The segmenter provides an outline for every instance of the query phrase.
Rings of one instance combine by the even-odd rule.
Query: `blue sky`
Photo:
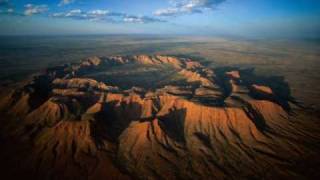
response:
[[[50,0],[0,0],[0,35],[31,34],[37,35],[56,34],[166,34],[172,34],[213,35],[228,35],[250,37],[320,37],[320,0]]]

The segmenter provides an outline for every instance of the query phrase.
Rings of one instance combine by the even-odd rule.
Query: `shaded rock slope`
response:
[[[230,68],[210,69],[191,59],[166,56],[155,56],[140,55],[134,56],[93,57],[74,64],[67,64],[51,68],[15,88],[4,91],[0,101],[2,132],[1,138],[2,148],[1,165],[6,169],[5,174],[12,177],[32,177],[36,179],[235,179],[262,178],[271,179],[278,178],[301,178],[315,175],[318,166],[319,136],[318,126],[311,119],[306,119],[302,108],[290,95],[288,84],[276,77],[261,77],[254,75],[253,71]],[[125,88],[112,84],[102,75],[113,69],[128,66],[149,68],[170,70],[170,77],[176,77],[179,81],[154,81],[155,86],[149,88],[136,86]]]

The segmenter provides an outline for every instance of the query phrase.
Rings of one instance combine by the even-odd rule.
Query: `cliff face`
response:
[[[237,70],[215,70],[204,67],[199,63],[190,59],[162,56],[152,56],[140,55],[138,56],[90,58],[77,64],[69,64],[48,69],[44,74],[37,76],[30,82],[14,90],[2,98],[0,106],[5,122],[7,137],[14,137],[20,142],[31,144],[27,157],[22,157],[15,163],[21,163],[23,168],[33,177],[59,179],[63,178],[92,179],[116,178],[120,179],[133,178],[167,179],[188,178],[244,178],[300,177],[291,164],[298,161],[304,151],[314,152],[299,143],[304,139],[306,143],[313,143],[320,139],[318,135],[310,135],[311,126],[301,126],[292,109],[295,103],[290,96],[281,96],[282,92],[257,79],[252,72]],[[183,86],[169,83],[158,89],[146,89],[139,87],[124,89],[96,80],[92,74],[102,73],[110,68],[126,65],[127,64],[149,65],[147,67],[169,66],[185,80]]]

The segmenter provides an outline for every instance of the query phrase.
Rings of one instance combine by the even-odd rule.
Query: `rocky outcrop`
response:
[[[56,78],[52,83],[52,84],[54,88],[73,89],[73,88],[80,89],[90,90],[90,89],[94,90],[109,91],[116,91],[119,89],[116,87],[108,86],[105,84],[101,82],[97,82],[96,80],[83,78],[76,78],[66,79],[62,79]]]
[[[191,83],[195,83],[199,82],[201,85],[201,86],[205,86],[212,87],[213,85],[213,84],[210,80],[206,78],[201,76],[199,73],[183,69],[178,73],[180,74],[186,78],[187,80],[187,82]]]
[[[204,67],[200,63],[190,59],[164,56],[155,56],[139,55],[133,56],[94,57],[83,61],[78,64],[72,64],[51,68],[43,74],[4,97],[1,104],[1,112],[5,117],[12,118],[9,122],[12,130],[8,132],[11,136],[32,144],[28,157],[21,157],[21,161],[29,163],[26,167],[35,178],[72,179],[125,179],[129,178],[154,179],[195,179],[263,178],[267,168],[273,167],[269,172],[274,177],[292,177],[290,166],[285,166],[294,159],[298,159],[305,147],[297,143],[309,135],[304,129],[290,121],[289,111],[276,98],[289,102],[289,98],[283,97],[267,84],[257,85],[246,79],[246,75],[238,70],[217,71]],[[137,64],[151,66],[170,66],[185,79],[186,84],[178,85],[169,83],[158,89],[145,89],[141,87],[132,87],[128,89],[122,89],[116,86],[111,86],[104,82],[94,79],[93,73],[104,73],[105,69],[128,64]],[[315,142],[319,136],[313,136],[309,142]]]
[[[254,84],[251,86],[251,88],[253,93],[255,93],[267,96],[273,96],[273,92],[271,88],[266,86],[262,86]]]

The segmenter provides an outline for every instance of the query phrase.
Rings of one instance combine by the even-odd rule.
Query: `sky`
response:
[[[318,38],[320,35],[320,0],[49,0],[0,0],[0,35],[66,35],[89,34],[152,34],[187,35],[229,35],[243,37],[274,37],[303,38],[314,37]]]

